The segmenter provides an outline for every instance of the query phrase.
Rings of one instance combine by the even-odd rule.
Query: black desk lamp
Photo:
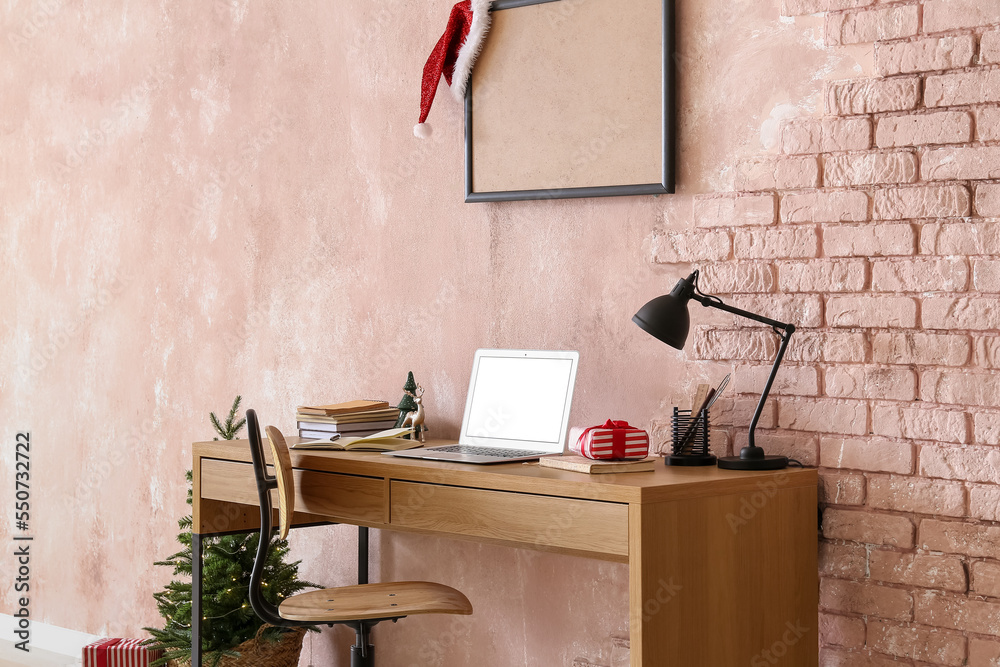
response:
[[[635,323],[652,336],[677,349],[683,349],[688,335],[690,325],[688,303],[692,298],[706,307],[712,307],[769,325],[782,339],[769,377],[760,398],[749,429],[749,445],[741,449],[740,456],[718,458],[718,468],[741,470],[769,470],[785,468],[789,464],[786,456],[765,455],[763,448],[755,446],[755,430],[790,338],[795,330],[795,325],[784,323],[724,304],[718,297],[701,293],[697,284],[699,272],[695,270],[685,279],[680,280],[669,294],[658,297],[645,304],[632,318]]]

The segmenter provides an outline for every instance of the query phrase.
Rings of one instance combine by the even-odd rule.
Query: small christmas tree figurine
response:
[[[202,631],[203,665],[217,667],[224,656],[239,656],[233,649],[254,636],[263,622],[254,613],[249,603],[249,580],[259,540],[259,532],[205,538],[203,546],[202,581],[203,618]],[[187,515],[177,522],[182,532],[176,538],[184,549],[154,564],[173,568],[173,574],[182,578],[170,582],[163,591],[154,594],[158,609],[165,622],[164,628],[144,628],[154,637],[148,643],[152,648],[164,649],[163,658],[154,662],[153,666],[166,664],[170,659],[182,663],[191,658],[192,554],[192,515]],[[305,588],[318,586],[298,579],[298,562],[285,563],[289,551],[287,541],[275,540],[269,552],[263,578],[264,596],[272,605]],[[245,419],[237,419],[241,398],[237,396],[224,424],[211,412],[210,419],[218,435],[227,440],[235,439],[245,424]],[[264,633],[264,638],[279,639],[284,630],[274,628]],[[187,503],[192,505],[192,489],[188,488]],[[187,482],[192,483],[192,471],[186,471]]]
[[[402,427],[408,413],[416,411],[418,407],[414,399],[414,395],[417,389],[417,385],[414,379],[412,371],[409,371],[407,380],[403,387],[404,395],[397,407],[401,411],[394,427],[398,428]],[[409,435],[403,437],[409,438]]]

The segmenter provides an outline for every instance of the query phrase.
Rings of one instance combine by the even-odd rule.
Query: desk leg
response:
[[[750,492],[630,506],[630,607],[631,667],[712,667],[765,664],[817,667],[818,657],[818,597],[816,487],[781,488],[780,479]]]
[[[358,545],[358,584],[365,584],[369,583],[369,573],[368,569],[369,555],[369,527],[359,526]]]
[[[191,657],[191,667],[201,667],[202,663],[201,657],[202,651],[201,631],[202,627],[202,549],[203,535],[196,533],[192,533],[192,592],[191,625],[192,642]]]

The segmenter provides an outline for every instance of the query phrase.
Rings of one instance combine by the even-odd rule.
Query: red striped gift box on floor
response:
[[[604,425],[586,428],[574,442],[571,438],[570,450],[587,458],[596,460],[617,459],[641,459],[647,457],[649,452],[649,436],[645,430],[633,427],[625,421],[608,420]]]
[[[83,667],[148,667],[150,663],[162,656],[162,651],[149,649],[141,644],[143,640],[133,639],[103,639],[86,646],[83,650]]]

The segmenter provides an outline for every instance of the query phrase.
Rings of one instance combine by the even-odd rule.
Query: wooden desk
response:
[[[756,472],[658,466],[655,472],[594,476],[518,463],[484,466],[391,458],[372,453],[291,452],[296,485],[296,526],[332,522],[437,535],[629,563],[631,667],[725,667],[772,664],[814,667],[818,664],[817,473],[815,469]],[[200,564],[201,537],[259,529],[259,509],[247,440],[202,442],[193,445],[195,564]]]

